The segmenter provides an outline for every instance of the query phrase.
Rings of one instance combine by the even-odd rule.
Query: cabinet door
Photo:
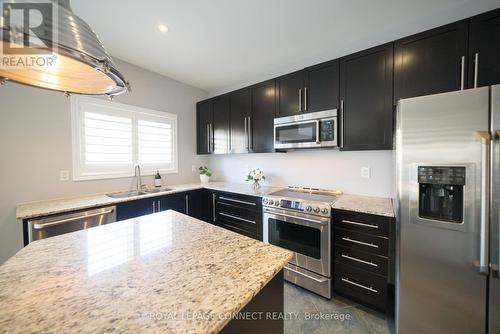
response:
[[[125,220],[154,213],[156,209],[156,204],[157,198],[149,198],[145,199],[141,199],[117,204],[117,221]],[[155,203],[153,207],[153,202]]]
[[[467,36],[468,30],[466,20],[451,24],[400,40],[395,43],[395,71],[394,82],[395,104],[400,99],[404,98],[434,94],[451,91],[458,90],[466,83],[466,74]]]
[[[186,211],[186,214],[190,216],[201,220],[207,222],[211,222],[212,218],[211,203],[212,199],[211,194],[208,190],[204,189],[200,189],[187,193],[188,199]]]
[[[255,86],[252,89],[252,116],[250,124],[250,147],[252,152],[257,153],[263,153],[274,152],[274,119],[276,112],[276,84],[275,79]]]
[[[213,123],[213,108],[211,99],[206,101],[202,101],[197,104],[197,154],[208,154],[212,152],[213,144],[213,135],[212,131]]]
[[[225,95],[215,98],[213,101],[213,144],[213,148],[212,153],[220,154],[224,154],[229,152],[229,125],[230,113],[229,96]]]
[[[249,151],[250,145],[249,123],[251,120],[252,113],[252,108],[251,88],[246,88],[230,94],[230,129],[231,153],[245,153]]]
[[[304,112],[312,112],[335,109],[338,109],[339,103],[339,60],[335,60],[329,62],[313,66],[305,69],[306,78],[304,96]]]
[[[500,83],[500,10],[497,10],[473,17],[470,22],[469,45],[469,88],[493,85]]]
[[[287,116],[291,116],[299,114],[303,111],[303,107],[304,79],[304,71],[299,71],[287,75],[282,77],[278,79],[279,93],[279,97],[278,116],[281,117]]]
[[[156,209],[160,211],[172,210],[185,214],[186,212],[186,206],[187,196],[186,198],[187,193],[175,193],[177,194],[166,195],[159,198],[160,203],[160,207]]]
[[[341,112],[342,150],[371,150],[392,149],[393,125],[392,89],[393,77],[393,43],[384,45],[342,58],[340,66],[341,86],[341,100],[342,108]]]

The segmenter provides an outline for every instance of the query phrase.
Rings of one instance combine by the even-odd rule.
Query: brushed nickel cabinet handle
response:
[[[213,216],[213,221],[215,224],[216,220],[216,195],[214,194],[212,194],[212,202],[213,208],[212,212]]]
[[[258,204],[251,202],[249,202],[241,200],[234,199],[226,197],[219,197],[220,200],[224,200],[232,202],[234,202],[242,204],[255,206]]]
[[[251,116],[248,116],[248,141],[249,141],[248,145],[250,150],[254,149],[253,148],[253,141],[252,124],[252,120]]]
[[[344,140],[345,136],[344,131],[344,123],[345,125],[344,118],[345,120],[344,113],[344,101],[343,98],[340,102],[340,106],[341,122],[341,139],[340,137],[341,142],[340,147],[343,148],[344,146]]]
[[[152,204],[152,212],[155,213],[156,212],[155,205],[155,201],[153,201]]]
[[[347,220],[342,220],[343,223],[345,223],[353,225],[361,226],[370,228],[379,229],[379,226],[370,224],[361,223],[353,221]]]
[[[461,90],[464,90],[465,88],[465,56],[462,56],[461,59]]]
[[[189,194],[186,194],[185,197],[185,203],[186,215],[189,215]]]
[[[343,281],[347,283],[364,289],[375,293],[379,293],[377,292],[379,291],[371,287],[366,286],[362,284],[357,283],[352,281],[348,278],[342,278],[342,282]]]
[[[223,216],[231,218],[242,221],[253,224],[257,224],[256,223],[255,221],[243,218],[233,215],[227,213],[221,212],[220,215]]]
[[[478,75],[479,57],[479,53],[475,53],[474,68],[474,88],[477,88],[478,86]]]
[[[376,267],[378,267],[378,265],[370,261],[367,261],[353,257],[350,256],[345,254],[342,254],[341,257],[351,260],[368,265]]]
[[[301,113],[302,109],[302,89],[299,89],[298,92],[298,96],[299,110]]]
[[[307,106],[308,108],[307,101],[307,87],[305,87],[304,90],[304,111],[307,111]]]
[[[360,244],[362,245],[371,247],[375,248],[379,248],[379,246],[372,243],[368,243],[353,239],[346,237],[342,237],[342,240],[347,241],[353,243]]]

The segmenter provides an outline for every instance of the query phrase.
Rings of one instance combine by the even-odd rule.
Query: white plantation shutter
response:
[[[72,97],[73,156],[73,179],[78,180],[133,176],[135,164],[140,164],[144,175],[153,174],[158,170],[162,173],[177,173],[177,116],[170,114],[93,98],[81,97]]]
[[[106,164],[131,164],[133,161],[132,155],[133,151],[132,142],[132,119],[128,118],[112,116],[89,112],[84,112],[84,127],[83,131],[84,147],[84,158],[85,164],[93,165]]]

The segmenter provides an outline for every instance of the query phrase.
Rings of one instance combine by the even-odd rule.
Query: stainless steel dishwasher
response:
[[[29,243],[38,240],[76,231],[112,223],[116,221],[116,206],[111,206],[102,208],[56,215],[30,220],[28,222],[28,231]]]

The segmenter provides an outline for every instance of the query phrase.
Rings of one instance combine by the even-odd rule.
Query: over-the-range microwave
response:
[[[338,147],[337,119],[337,109],[324,111],[297,115],[293,116],[277,118],[274,119],[274,149],[296,149],[309,148]]]

